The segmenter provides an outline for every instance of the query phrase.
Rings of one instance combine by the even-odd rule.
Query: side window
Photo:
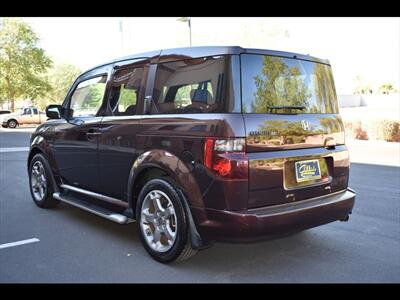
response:
[[[222,55],[217,57],[209,57],[185,60],[167,63],[158,64],[153,93],[153,98],[157,108],[152,107],[152,113],[155,114],[159,113],[164,114],[173,113],[177,114],[188,113],[199,113],[222,112],[226,109],[223,102],[222,104],[225,67],[225,59]]]
[[[70,108],[72,111],[71,116],[75,117],[90,116],[95,116],[101,105],[104,95],[106,84],[107,78],[108,77],[104,75],[83,81],[79,83],[72,95],[70,103]]]
[[[110,99],[109,103],[112,111],[115,116],[135,115],[136,113],[137,103],[139,96],[143,89],[142,85],[143,73],[143,67],[136,67],[138,68],[123,69],[116,72],[115,73],[112,80],[112,85]]]
[[[22,114],[26,115],[30,115],[31,113],[31,109],[29,108],[25,108],[24,111],[24,113]]]
[[[201,83],[195,84],[184,85],[169,87],[164,87],[164,91],[163,94],[165,94],[165,98],[164,102],[174,102],[177,109],[181,109],[194,104],[195,100],[205,95],[201,95],[201,93],[207,93],[207,97],[213,98],[213,93],[211,83],[211,81],[206,81]],[[176,94],[171,91],[176,91]]]
[[[33,113],[33,114],[37,115],[38,113],[38,111],[36,108],[32,109]]]

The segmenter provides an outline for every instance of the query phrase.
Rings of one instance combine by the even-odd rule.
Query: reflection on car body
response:
[[[346,221],[353,208],[356,193],[348,187],[349,171],[349,158],[344,136],[344,128],[339,113],[331,69],[328,61],[304,55],[275,51],[234,47],[193,47],[157,51],[136,55],[101,65],[81,74],[73,84],[62,105],[48,106],[47,115],[51,120],[40,126],[33,135],[28,163],[32,197],[39,207],[49,207],[63,201],[118,223],[127,223],[136,219],[140,239],[150,255],[157,260],[163,262],[186,259],[216,241],[239,242],[256,241],[317,226],[338,220]]]

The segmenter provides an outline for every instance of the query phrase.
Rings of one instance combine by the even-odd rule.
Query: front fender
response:
[[[6,123],[11,120],[14,120],[19,123],[17,118],[14,116],[10,116],[2,118],[2,123]]]
[[[147,168],[158,168],[164,171],[179,185],[188,201],[188,206],[203,206],[201,194],[199,187],[192,173],[193,167],[189,165],[189,163],[183,161],[173,154],[164,150],[156,149],[142,153],[135,161],[131,169],[128,182],[128,200],[132,208],[134,208],[132,200],[134,183]]]
[[[59,171],[56,164],[52,146],[49,141],[51,134],[51,127],[41,125],[43,126],[38,127],[36,131],[32,135],[30,143],[30,150],[27,162],[27,168],[29,169],[30,160],[32,159],[35,154],[39,152],[43,154],[47,160],[49,165],[52,172],[53,179],[58,187],[61,182],[59,175]]]

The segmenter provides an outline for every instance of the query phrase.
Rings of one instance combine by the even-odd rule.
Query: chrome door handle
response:
[[[89,140],[93,140],[93,139],[101,134],[101,132],[99,132],[99,129],[96,129],[92,128],[94,129],[89,129],[86,133],[87,139]]]

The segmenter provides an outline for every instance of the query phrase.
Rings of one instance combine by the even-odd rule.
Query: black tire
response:
[[[8,128],[16,128],[18,126],[18,122],[16,120],[12,119],[8,121],[7,124]]]
[[[153,179],[147,182],[142,189],[138,197],[136,208],[136,218],[138,225],[137,227],[141,242],[148,253],[156,260],[163,263],[167,263],[175,261],[182,261],[189,258],[197,253],[197,250],[193,249],[191,244],[189,226],[183,203],[185,200],[179,190],[179,188],[169,177],[164,177],[159,179]],[[145,198],[152,190],[159,190],[165,193],[170,199],[174,208],[176,215],[177,231],[174,243],[168,251],[164,252],[159,252],[154,250],[148,245],[141,227],[141,209]]]
[[[54,189],[52,179],[52,175],[50,167],[46,159],[42,154],[38,153],[32,159],[29,166],[29,185],[32,198],[34,202],[38,207],[43,208],[51,208],[57,206],[59,203],[59,201],[53,198]],[[32,171],[34,165],[41,165],[43,166],[46,185],[45,191],[43,197],[40,199],[37,198],[37,195],[35,196],[34,188],[32,186],[32,182],[33,178]]]

